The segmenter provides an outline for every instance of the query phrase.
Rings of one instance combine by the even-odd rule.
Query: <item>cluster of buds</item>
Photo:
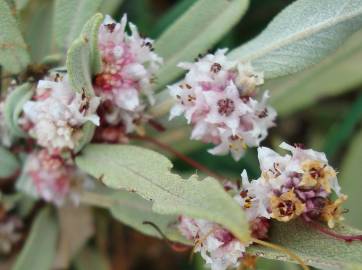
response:
[[[162,63],[162,59],[153,50],[151,39],[141,37],[135,25],[131,23],[128,24],[132,34],[126,33],[127,19],[125,14],[119,24],[107,16],[99,31],[99,47],[102,59],[102,70],[100,74],[96,75],[94,82],[94,87],[97,94],[101,97],[102,101],[100,113],[102,118],[102,128],[109,126],[117,128],[122,134],[133,132],[143,123],[148,120],[148,116],[144,112],[148,104],[154,104],[154,99],[152,89],[152,84],[155,79],[155,74]]]
[[[266,239],[270,220],[274,219],[281,222],[287,222],[300,216],[306,221],[322,221],[327,223],[330,228],[343,219],[340,204],[346,200],[346,196],[340,193],[340,187],[338,183],[335,170],[330,166],[324,154],[310,149],[303,149],[299,144],[295,147],[282,143],[281,148],[291,151],[291,155],[282,156],[270,149],[265,147],[258,148],[258,154],[262,175],[256,180],[249,181],[246,171],[242,173],[242,184],[240,188],[237,184],[228,182],[223,185],[225,189],[238,203],[245,212],[249,221],[253,239]],[[230,267],[237,267],[245,255],[246,244],[238,241],[232,234],[217,224],[207,221],[180,216],[178,228],[187,239],[194,241],[194,251],[200,253],[212,270],[224,270]],[[334,201],[330,200],[333,191],[339,197]]]
[[[247,147],[257,147],[267,135],[269,128],[273,126],[276,115],[275,110],[266,104],[269,96],[267,90],[258,101],[258,88],[263,82],[263,74],[254,71],[249,63],[242,63],[228,59],[225,55],[227,49],[219,50],[214,54],[208,54],[194,63],[180,63],[178,66],[188,71],[183,81],[169,87],[171,95],[175,98],[176,102],[170,113],[170,118],[184,114],[186,121],[194,127],[190,138],[217,145],[209,151],[213,155],[224,155],[230,152],[235,160],[239,160],[243,155]]]

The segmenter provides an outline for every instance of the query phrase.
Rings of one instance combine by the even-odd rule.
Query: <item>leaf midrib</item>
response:
[[[314,25],[301,32],[298,32],[295,34],[290,35],[271,46],[264,48],[253,54],[251,54],[247,57],[241,59],[247,61],[252,61],[263,56],[264,55],[269,53],[275,50],[277,50],[292,43],[296,42],[321,31],[327,28],[332,27],[340,23],[348,20],[359,15],[362,15],[362,8],[357,11],[344,16],[337,17],[337,19],[332,18],[323,22]],[[232,55],[235,52],[231,52]],[[248,44],[244,45],[247,46]]]

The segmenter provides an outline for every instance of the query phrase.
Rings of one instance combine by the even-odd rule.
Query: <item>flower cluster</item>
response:
[[[65,159],[57,152],[51,152],[45,148],[40,150],[34,151],[27,158],[24,169],[24,174],[30,179],[31,183],[35,188],[35,194],[46,201],[54,203],[59,206],[63,204],[67,199],[71,199],[75,203],[77,203],[78,197],[77,192],[83,181],[84,176],[78,171],[70,159]]]
[[[266,104],[269,96],[267,90],[258,101],[257,89],[263,82],[263,74],[254,71],[250,64],[230,60],[225,56],[226,50],[218,50],[215,54],[208,54],[194,63],[180,63],[178,66],[188,71],[183,81],[169,87],[171,95],[175,98],[176,102],[170,113],[170,119],[183,114],[187,120],[194,127],[190,138],[217,145],[209,151],[213,155],[224,155],[230,152],[235,160],[240,160],[248,146],[255,147],[267,136],[268,128],[273,127],[276,116],[276,111]]]
[[[342,219],[340,206],[342,202],[346,200],[346,195],[341,194],[335,170],[330,166],[324,153],[318,152],[311,149],[305,149],[300,145],[293,146],[283,143],[280,148],[290,151],[291,155],[289,154],[282,156],[267,147],[262,147],[258,149],[258,155],[262,173],[260,178],[249,183],[244,174],[245,188],[248,192],[248,196],[252,197],[259,210],[259,214],[268,218],[270,217],[279,221],[286,222],[295,218],[301,216],[306,220],[322,220],[328,223],[329,227],[334,227],[334,224]],[[334,203],[330,198],[333,192],[339,197]]]
[[[253,238],[262,239],[267,237],[270,219],[286,222],[301,216],[305,221],[318,220],[326,222],[330,228],[342,219],[340,205],[347,197],[340,192],[335,170],[330,166],[324,154],[310,149],[304,149],[299,145],[294,147],[284,143],[280,146],[292,153],[282,156],[267,147],[258,147],[258,154],[262,175],[256,180],[249,181],[246,171],[242,173],[242,183],[241,187],[229,182],[225,183],[224,187],[244,210],[249,221]],[[180,216],[178,228],[187,239],[194,241],[195,247],[194,251],[200,253],[212,270],[224,270],[230,267],[237,267],[244,256],[244,252],[247,245],[241,243],[229,232],[217,224],[207,221]],[[330,197],[333,191],[339,197],[333,202]]]
[[[230,268],[238,267],[245,254],[245,249],[252,243],[242,243],[228,231],[215,223],[204,220],[180,216],[179,221],[178,228],[183,235],[188,239],[193,241],[195,245],[194,252],[200,252],[206,263],[213,270],[224,270]],[[269,221],[265,218],[254,215],[247,215],[249,222],[252,236],[259,239],[266,239],[269,227]],[[226,182],[224,185],[225,190],[238,202],[241,208],[246,209],[250,209],[250,202],[243,197],[243,190],[235,184],[231,182]]]
[[[152,84],[155,78],[155,73],[159,68],[162,63],[162,59],[153,51],[152,40],[148,38],[141,37],[135,25],[129,22],[131,34],[126,33],[127,19],[125,14],[119,24],[107,16],[99,31],[99,47],[103,64],[101,73],[96,76],[94,84],[96,92],[102,99],[102,116],[104,123],[113,126],[121,125],[123,133],[129,133],[135,130],[136,126],[143,122],[147,117],[144,113],[147,104],[154,104],[154,100],[152,90]]]
[[[99,99],[96,97],[89,98],[84,95],[75,92],[71,87],[66,76],[63,77],[57,74],[53,78],[49,77],[39,81],[33,100],[27,101],[24,105],[23,109],[24,113],[23,125],[30,136],[34,138],[39,145],[50,149],[64,150],[62,149],[74,149],[78,141],[82,135],[81,127],[88,121],[92,121],[95,125],[99,125],[99,118],[95,113],[99,104]]]

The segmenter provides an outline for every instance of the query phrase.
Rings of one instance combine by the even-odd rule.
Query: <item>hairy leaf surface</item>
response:
[[[26,66],[30,63],[30,58],[27,46],[24,41],[19,28],[18,27],[18,23],[13,15],[11,10],[5,0],[0,0],[0,27],[1,31],[0,38],[0,63],[4,68],[7,71],[11,73],[18,73],[27,67]]]
[[[251,61],[254,66],[258,69],[265,72],[265,78],[271,78],[293,73],[303,69],[318,62],[337,48],[353,33],[362,27],[362,0],[348,0],[344,1],[336,0],[298,0],[286,8],[278,15],[274,19],[261,34],[254,39],[231,52],[230,56],[243,61]]]
[[[81,32],[84,25],[97,11],[102,1],[103,0],[56,0],[55,5],[54,28],[54,35],[57,45],[62,51],[66,51],[70,46],[74,40],[78,37]]]
[[[269,233],[270,237],[269,241],[282,246],[294,252],[303,259],[306,264],[322,269],[331,270],[358,270],[362,269],[362,242],[347,243],[325,235],[311,228],[302,221],[293,221],[286,223],[274,222],[272,228]],[[248,252],[259,256],[275,260],[290,261],[288,255],[266,248],[255,245],[247,249]],[[343,234],[362,234],[359,230],[353,229],[345,225],[341,225],[335,230]]]
[[[237,23],[245,12],[248,6],[248,0],[215,0],[211,1],[207,0],[199,0],[194,3],[182,16],[165,31],[155,43],[155,48],[157,53],[164,58],[164,63],[157,75],[158,81],[157,87],[160,88],[176,78],[182,73],[182,70],[175,65],[182,61],[191,61],[200,54],[204,53],[214,45],[225,34]]]
[[[145,199],[152,200],[153,204],[152,209],[156,212],[161,214],[178,215],[182,214],[187,216],[209,220],[220,224],[231,231],[236,236],[243,241],[248,241],[250,238],[248,230],[248,223],[242,210],[238,204],[224,191],[222,186],[214,179],[209,177],[201,181],[194,176],[189,179],[183,179],[179,176],[170,172],[172,165],[169,160],[156,152],[135,146],[121,145],[88,145],[80,156],[76,158],[76,162],[79,167],[86,172],[95,177],[102,180],[108,187],[115,189],[124,189],[138,193]]]
[[[362,31],[358,31],[339,49],[332,55],[327,58],[317,65],[301,72],[266,82],[265,88],[271,90],[271,103],[277,110],[279,115],[289,115],[305,108],[318,102],[320,99],[339,95],[347,92],[362,84],[362,73],[360,67],[362,60]]]

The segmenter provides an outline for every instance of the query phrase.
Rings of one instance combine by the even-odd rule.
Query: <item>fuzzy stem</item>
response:
[[[131,135],[130,138],[133,139],[146,141],[152,143],[157,146],[166,151],[167,151],[188,164],[194,168],[205,173],[206,174],[217,179],[221,181],[226,179],[226,178],[214,172],[213,172],[206,167],[194,160],[179,152],[170,146],[163,143],[154,138],[150,137],[146,135],[142,136],[138,135]]]
[[[304,270],[310,270],[310,269],[304,262],[301,258],[291,251],[285,248],[278,245],[261,240],[260,239],[252,238],[252,240],[253,242],[258,244],[269,248],[274,249],[281,252],[286,254],[293,259],[297,261]]]
[[[308,221],[304,219],[303,220],[303,221],[313,228],[317,230],[322,233],[335,238],[339,240],[348,242],[357,241],[362,241],[362,235],[343,235],[333,231],[326,227],[321,225],[318,223],[312,220]]]

